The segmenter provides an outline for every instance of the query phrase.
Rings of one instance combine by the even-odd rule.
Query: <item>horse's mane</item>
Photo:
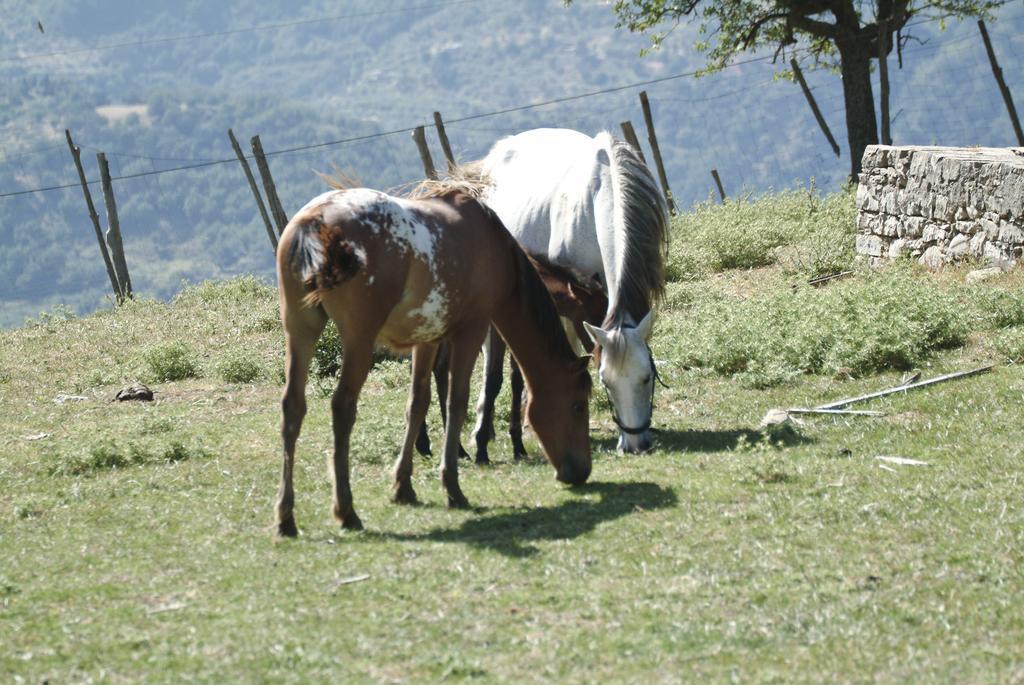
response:
[[[462,164],[452,165],[444,177],[424,180],[414,185],[407,195],[408,199],[428,199],[442,196],[454,191],[461,192],[475,199],[479,200],[489,188],[491,184],[490,178],[484,170],[481,161],[475,161]]]
[[[664,265],[668,244],[668,207],[658,185],[649,169],[627,142],[611,139],[612,170],[618,201],[622,214],[622,230],[624,234],[624,250],[617,292],[608,294],[613,304],[604,321],[604,327],[620,322],[627,312],[637,323],[664,296]]]

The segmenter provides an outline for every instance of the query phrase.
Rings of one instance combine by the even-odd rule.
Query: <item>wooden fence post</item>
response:
[[[414,129],[412,133],[412,137],[418,149],[424,169],[426,177],[430,179],[437,179],[437,174],[434,167],[430,152],[426,142],[424,126],[419,126]]]
[[[446,132],[443,120],[441,114],[436,111],[433,114],[435,125],[443,153],[447,161],[449,171],[455,167],[455,162],[452,150]]]
[[[132,287],[125,257],[114,195],[107,160],[104,152],[100,152],[96,154],[101,175],[103,192],[107,212],[108,228],[106,235],[106,241],[110,251],[118,282],[121,287],[121,300],[132,298]]]
[[[251,190],[255,198],[270,241],[276,253],[278,241],[262,198],[260,194],[250,167],[238,142],[234,134],[232,129],[228,128],[228,133],[231,143],[241,165]]]
[[[998,85],[1014,129],[1015,134],[1019,145],[1024,147],[1024,134],[1013,102],[1011,93],[1003,78],[1002,71],[997,61],[984,21],[978,20],[978,26],[982,36],[993,73]]]
[[[816,120],[831,146],[834,153],[837,157],[841,157],[841,150],[830,130],[808,86],[805,80],[799,65],[795,59],[790,59],[790,65]]]
[[[97,213],[88,186],[81,160],[81,149],[74,145],[70,132],[66,129],[65,134],[79,177],[90,218],[92,223],[109,279],[111,283],[116,302],[121,302],[121,289],[105,242]]]
[[[722,205],[726,200],[726,194],[717,169],[712,169],[711,173],[716,184],[720,197]]]
[[[624,138],[636,151],[641,160],[646,164],[646,160],[644,154],[640,145],[631,121],[627,120],[620,123],[620,125]]]
[[[648,134],[649,142],[661,183],[669,209],[672,214],[676,214],[676,207],[672,197],[662,159],[654,127],[652,114],[646,91],[641,91],[639,95]]]
[[[278,230],[278,235],[282,234],[288,222],[288,218],[281,205],[259,136],[258,135],[251,137],[251,145],[263,183],[271,213],[274,217]]]
[[[879,67],[880,97],[880,115],[881,141],[883,145],[892,145],[892,140],[890,126],[890,109],[889,105],[890,93],[890,87],[888,73],[887,57],[890,35],[887,18],[878,18],[878,25],[879,34],[878,39],[879,51],[878,55]]]

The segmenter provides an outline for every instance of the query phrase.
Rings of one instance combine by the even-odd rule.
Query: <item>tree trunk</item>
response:
[[[837,41],[837,47],[840,53],[847,128],[851,162],[851,180],[856,181],[861,168],[861,160],[866,146],[878,143],[878,129],[870,73],[873,43],[863,41],[859,43],[855,38],[848,41]]]

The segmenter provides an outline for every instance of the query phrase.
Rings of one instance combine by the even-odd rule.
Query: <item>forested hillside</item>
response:
[[[62,134],[68,127],[82,147],[89,178],[97,178],[94,152],[106,150],[115,177],[228,159],[225,163],[114,182],[132,279],[138,293],[165,298],[187,281],[250,272],[270,276],[273,262],[255,207],[225,133],[231,126],[244,141],[259,132],[268,151],[365,136],[430,122],[434,109],[453,120],[690,72],[701,66],[692,29],[680,27],[659,52],[640,56],[647,39],[616,29],[610,8],[602,3],[575,3],[567,9],[559,0],[522,1],[408,0],[277,3],[48,0],[34,3],[0,1],[0,235],[0,325],[10,326],[60,302],[82,312],[102,305],[109,289],[78,187],[11,196],[19,191],[74,183],[76,177]],[[842,183],[849,162],[833,157],[796,85],[773,81],[774,65],[764,60],[698,79],[687,76],[548,105],[453,123],[448,130],[457,154],[464,159],[480,156],[497,137],[535,126],[566,126],[593,132],[631,118],[643,135],[637,92],[649,91],[673,190],[684,206],[708,197],[711,167],[718,168],[730,194],[810,182],[830,189]],[[893,132],[897,143],[1012,145],[1012,133],[973,22],[942,30],[929,23],[913,29],[922,41],[907,45],[902,71],[893,66]],[[389,188],[422,174],[413,144],[405,132],[270,157],[286,211],[293,211],[323,186],[313,172],[339,167],[370,185]],[[1005,7],[990,27],[1009,84],[1024,101],[1024,3]],[[845,140],[838,77],[820,71],[809,78],[837,139]]]

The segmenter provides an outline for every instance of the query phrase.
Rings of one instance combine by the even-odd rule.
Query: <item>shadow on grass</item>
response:
[[[570,492],[582,496],[552,507],[537,507],[490,515],[484,515],[467,520],[457,528],[439,528],[419,534],[369,533],[368,538],[384,538],[402,541],[424,541],[460,543],[492,550],[511,557],[529,557],[539,552],[533,542],[576,538],[594,529],[598,524],[619,518],[639,510],[660,509],[675,506],[678,500],[674,490],[656,484],[655,483],[591,483],[571,488]],[[600,495],[596,502],[586,495]]]
[[[730,451],[736,449],[742,441],[753,445],[768,436],[773,444],[779,442],[783,446],[793,446],[809,443],[813,441],[790,428],[782,428],[769,433],[748,429],[738,429],[713,431],[701,430],[692,430],[680,431],[668,429],[657,429],[654,433],[654,450],[694,452],[711,452]],[[615,451],[617,447],[617,436],[593,439],[592,443],[595,450]]]

